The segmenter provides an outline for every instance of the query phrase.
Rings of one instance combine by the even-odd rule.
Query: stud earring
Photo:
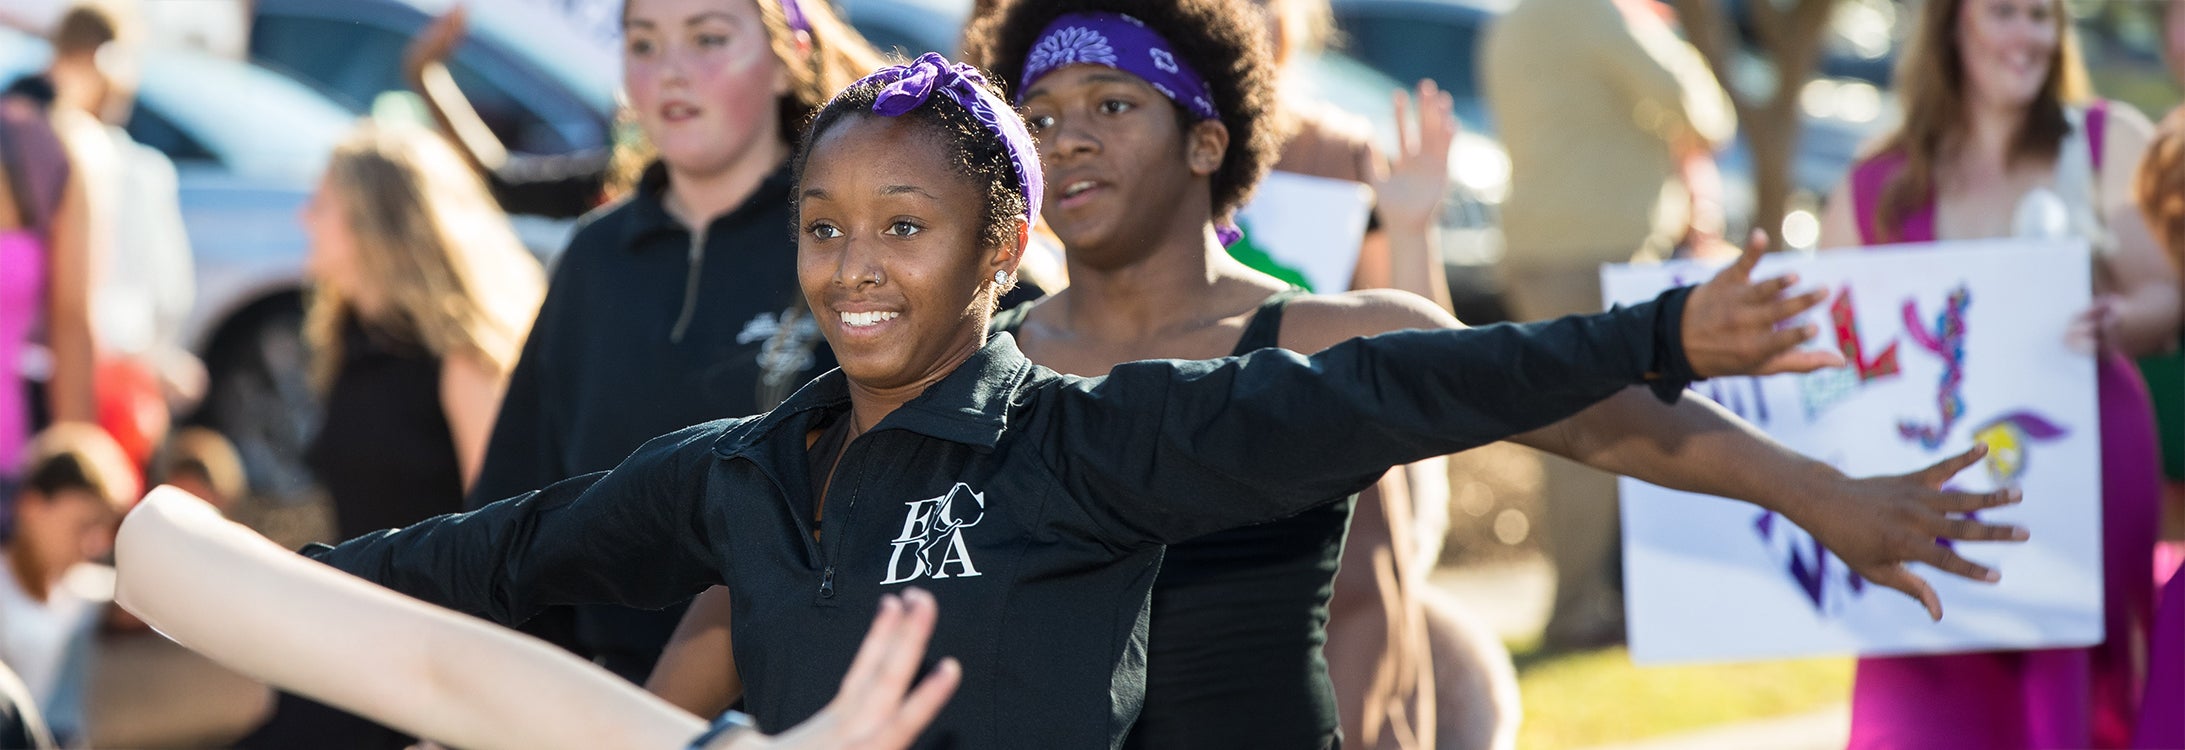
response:
[[[1009,273],[1004,270],[997,270],[994,274],[993,279],[996,286],[1008,286],[1010,282]]]

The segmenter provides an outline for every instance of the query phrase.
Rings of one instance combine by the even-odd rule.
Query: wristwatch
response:
[[[688,744],[686,750],[716,750],[727,747],[732,740],[747,733],[754,734],[758,733],[757,725],[751,716],[740,711],[730,710],[720,715],[711,725]]]

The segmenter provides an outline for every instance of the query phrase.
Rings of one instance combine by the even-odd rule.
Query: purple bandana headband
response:
[[[1219,119],[1203,77],[1173,55],[1170,43],[1139,20],[1127,15],[1096,12],[1063,14],[1047,26],[1029,52],[1018,88],[1020,103],[1023,92],[1048,73],[1071,64],[1095,64],[1136,75],[1200,120]]]
[[[1045,75],[1072,64],[1094,64],[1122,71],[1144,79],[1149,85],[1201,121],[1220,119],[1209,89],[1201,76],[1172,53],[1173,44],[1135,18],[1127,15],[1102,12],[1066,13],[1047,25],[1030,50],[1017,89],[1020,104],[1024,93]],[[1216,232],[1223,246],[1235,243],[1243,234],[1235,225],[1225,219],[1216,224]]]
[[[1027,221],[1036,221],[1040,211],[1044,191],[1043,173],[1037,148],[1022,119],[1015,109],[992,92],[976,68],[967,64],[952,63],[936,53],[928,52],[908,64],[881,68],[849,88],[876,81],[889,84],[877,96],[871,111],[881,116],[898,117],[924,104],[937,92],[962,106],[983,126],[1004,144],[1027,205]]]
[[[802,11],[799,0],[779,0],[787,24],[792,31],[801,32],[808,34],[812,31],[810,23]]]

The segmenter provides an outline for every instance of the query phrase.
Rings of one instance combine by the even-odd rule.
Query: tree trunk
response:
[[[1786,248],[1779,233],[1793,187],[1792,162],[1799,136],[1798,102],[1795,96],[1777,96],[1760,108],[1740,107],[1740,123],[1753,155],[1755,201],[1753,207],[1752,226],[1767,231],[1771,248]]]
[[[1799,96],[1814,72],[1834,0],[1747,0],[1763,55],[1772,63],[1776,79],[1768,96],[1762,100],[1725,84],[1751,151],[1755,197],[1752,225],[1768,233],[1772,247],[1782,248],[1781,224],[1792,189],[1792,165],[1799,139]],[[1688,37],[1721,81],[1729,80],[1734,66],[1734,28],[1720,0],[1674,0]]]

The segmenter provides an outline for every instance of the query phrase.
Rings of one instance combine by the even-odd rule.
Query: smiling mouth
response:
[[[694,105],[679,104],[670,104],[662,108],[661,113],[663,119],[674,121],[684,120],[696,117],[699,111]]]
[[[1066,185],[1060,197],[1067,198],[1071,198],[1097,187],[1097,183],[1091,180],[1080,180]]]
[[[884,311],[875,311],[871,312],[844,312],[839,315],[844,325],[851,327],[870,327],[900,317],[900,312]]]

